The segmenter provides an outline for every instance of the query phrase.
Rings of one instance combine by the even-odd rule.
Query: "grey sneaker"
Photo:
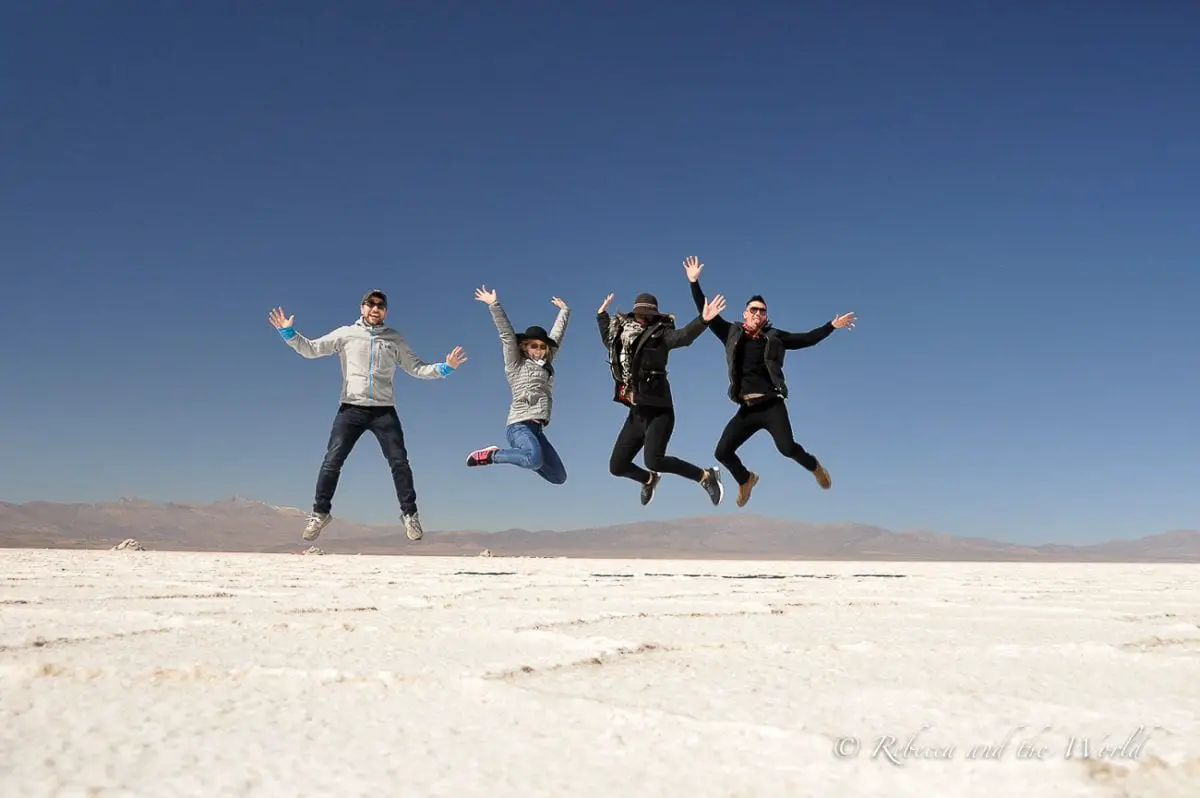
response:
[[[724,492],[719,470],[717,467],[712,467],[705,470],[700,484],[705,490],[714,506],[718,505],[722,502]]]
[[[411,514],[406,514],[402,515],[402,519],[408,539],[415,541],[423,538],[423,531],[419,517],[416,513]]]
[[[661,474],[653,472],[651,472],[652,476],[648,483],[644,483],[641,490],[640,499],[641,505],[645,506],[649,504],[653,499],[656,487],[661,479]]]
[[[331,521],[331,515],[327,513],[323,513],[311,512],[307,519],[303,534],[303,540],[308,541],[312,541],[318,538],[321,532]]]

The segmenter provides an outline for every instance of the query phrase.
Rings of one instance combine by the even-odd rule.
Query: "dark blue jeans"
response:
[[[390,468],[401,510],[405,514],[417,513],[416,494],[401,424],[394,406],[376,407],[342,404],[335,415],[327,446],[326,453],[319,472],[313,508],[315,512],[329,513],[342,468],[348,456],[362,435],[369,430],[375,435]]]
[[[506,438],[511,448],[497,450],[493,455],[493,462],[513,464],[533,471],[552,484],[559,485],[565,483],[567,476],[565,467],[556,451],[545,435],[543,427],[540,423],[533,421],[515,423],[506,427]]]

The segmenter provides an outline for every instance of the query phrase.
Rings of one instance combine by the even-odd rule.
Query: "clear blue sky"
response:
[[[859,313],[859,325],[787,360],[797,438],[829,466],[835,487],[827,493],[760,434],[741,451],[763,478],[747,511],[813,521],[852,521],[1022,541],[1084,542],[1200,526],[1200,334],[1194,317],[1200,281],[1200,7],[1192,3],[513,3],[262,3],[8,3],[0,13],[0,310],[3,424],[0,500],[102,501],[128,495],[205,502],[235,493],[307,509],[338,396],[338,360],[305,361],[286,347],[266,319],[281,304],[309,337],[354,320],[364,291],[381,286],[392,298],[390,322],[430,361],[462,344],[472,360],[446,382],[396,379],[426,529],[564,528],[711,512],[700,488],[668,476],[651,508],[639,507],[636,485],[607,475],[608,453],[621,422],[592,315],[609,290],[626,309],[638,291],[656,292],[664,309],[692,315],[681,259],[695,253],[706,263],[703,287],[729,296],[735,315],[750,293],[765,293],[778,326],[807,330],[846,310]],[[474,447],[501,441],[509,396],[494,330],[473,289],[495,286],[518,327],[553,321],[555,293],[576,311],[560,360],[552,436],[571,475],[560,488],[512,467],[467,470],[462,461]],[[671,360],[679,415],[671,452],[706,466],[729,414],[720,347],[709,334]],[[399,510],[378,445],[368,435],[349,459],[334,506],[337,517],[396,524]]]

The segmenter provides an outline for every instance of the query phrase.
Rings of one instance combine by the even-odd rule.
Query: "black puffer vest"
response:
[[[786,398],[788,394],[783,368],[786,351],[783,345],[780,332],[775,328],[769,325],[761,331],[766,340],[764,358],[767,372],[772,385],[779,397]],[[731,323],[730,333],[725,345],[725,352],[729,382],[728,393],[729,398],[736,403],[741,404],[741,400],[737,393],[737,385],[740,377],[736,372],[736,355],[738,346],[745,335],[744,324],[740,322]]]

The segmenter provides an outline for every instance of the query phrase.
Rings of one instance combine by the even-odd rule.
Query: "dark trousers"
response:
[[[781,454],[795,461],[810,471],[815,471],[819,464],[816,458],[805,450],[793,437],[793,431],[785,401],[780,397],[750,406],[742,406],[728,422],[716,447],[715,457],[728,471],[740,486],[750,479],[750,474],[737,454],[737,450],[760,430],[767,430]]]
[[[375,435],[390,468],[402,513],[415,514],[417,509],[415,488],[401,424],[395,408],[391,406],[376,407],[342,404],[335,415],[324,459],[319,471],[313,508],[315,512],[329,513],[342,468],[348,456],[361,436],[368,430]]]
[[[699,483],[703,476],[703,470],[694,464],[665,454],[674,428],[675,417],[673,408],[641,407],[634,406],[630,410],[624,424],[619,433],[610,457],[610,473],[615,476],[628,478],[644,484],[650,479],[650,471],[675,474]],[[643,448],[645,469],[634,464],[633,459]]]

